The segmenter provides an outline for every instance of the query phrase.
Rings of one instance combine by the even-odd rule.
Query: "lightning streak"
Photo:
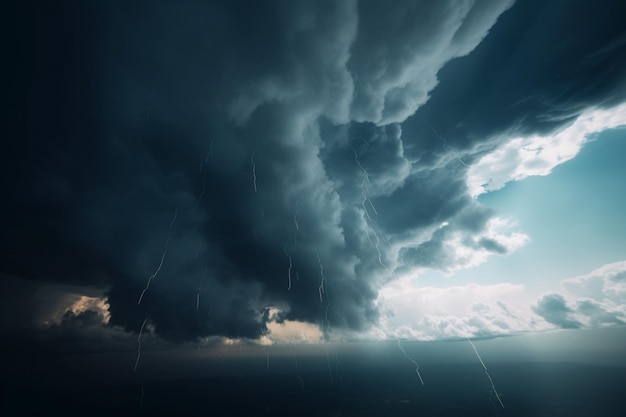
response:
[[[326,351],[327,361],[328,368],[331,385],[334,385],[334,381],[331,367],[330,358],[329,352],[326,343],[324,343],[325,351]]]
[[[502,408],[504,408],[504,406],[499,396],[498,392],[497,392],[493,381],[487,370],[487,369],[475,346],[469,338],[467,338],[467,340],[473,349],[477,357],[484,369],[484,371],[490,382],[492,387],[492,389]]]
[[[148,290],[153,279],[155,279],[161,269],[168,251],[168,247],[171,236],[171,235],[167,238],[160,262],[157,268],[153,274],[149,277],[145,287],[141,293],[137,303],[137,305],[140,305],[145,294],[147,290]]]
[[[252,172],[253,180],[253,185],[255,193],[257,192],[257,184],[256,169],[256,165],[254,161],[254,152],[252,152],[250,159]]]
[[[358,156],[358,154],[355,149],[353,149],[354,157],[357,164],[361,170],[363,174],[365,180],[369,185],[370,183],[369,177],[368,173],[362,165]]]
[[[435,135],[442,143],[442,148],[445,153],[447,147],[447,143],[445,139],[440,135],[439,134],[430,123],[431,122],[426,121],[426,122],[432,131]],[[457,155],[455,155],[456,159],[465,167],[470,167]]]
[[[372,220],[365,204],[369,199],[366,194],[365,189],[363,189],[362,194],[362,196],[361,205],[366,216],[369,221],[372,222]]]
[[[402,352],[406,359],[413,363],[415,366],[415,371],[422,385],[424,385],[424,382],[419,371],[419,366],[417,362],[411,358],[410,358],[406,352],[403,348],[399,339],[397,341],[399,349]]]
[[[300,230],[299,229],[299,225],[297,221],[297,219],[299,208],[298,202],[296,200],[296,206],[293,218],[293,220],[295,227],[296,231]]]
[[[329,304],[327,304],[325,310],[326,331],[327,336],[330,332],[330,323],[328,317]]]
[[[200,170],[199,170],[202,174],[204,164],[209,158],[210,154],[204,153],[205,154],[201,154],[201,157]]]
[[[200,204],[202,199],[205,192],[206,184],[203,178],[203,183],[201,193],[200,193],[196,203],[196,208],[198,208]]]
[[[173,218],[169,225],[169,229],[171,230],[175,223],[177,218],[178,212],[180,208],[180,206],[178,206],[175,211]]]
[[[137,340],[138,342],[137,355],[133,373],[134,372],[135,374],[140,360],[141,354],[141,346],[142,348],[141,339],[143,331],[148,319],[148,317],[146,317],[142,324],[142,325],[139,332]],[[143,385],[142,387],[142,398],[143,396]]]
[[[382,258],[380,248],[380,241],[377,233],[374,230],[374,235],[376,239],[376,242],[375,247],[377,251],[378,255],[378,259],[379,263],[382,267],[386,269],[387,268],[385,264],[382,262]]]
[[[372,209],[377,216],[378,214],[378,213],[375,207],[369,198],[367,198],[367,200]]]
[[[288,290],[292,289],[291,288],[292,282],[291,276],[292,266],[292,259],[290,255],[287,250],[287,244],[285,244],[283,248],[283,250],[284,254],[288,257],[289,261],[288,276]]]
[[[150,285],[153,279],[155,279],[162,267],[166,256],[168,251],[168,246],[172,236],[172,229],[176,221],[178,213],[180,206],[178,206],[175,211],[173,218],[169,225],[170,232],[164,246],[164,250],[162,254],[160,262],[157,268],[153,274],[149,277],[147,281],[146,286],[140,295],[138,300],[137,305],[140,305],[144,296]]]
[[[316,253],[316,257],[318,264],[320,268],[320,278],[321,276],[320,284],[318,288],[320,302],[323,303],[323,295],[325,292],[325,279],[323,271],[323,266],[320,259],[319,254]]]
[[[345,390],[345,386],[339,370],[340,363],[339,358],[336,350],[335,352],[335,356],[336,360],[335,365],[335,372],[340,382],[340,383],[342,390]]]

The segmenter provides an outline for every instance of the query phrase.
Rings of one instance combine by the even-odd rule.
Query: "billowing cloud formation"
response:
[[[606,265],[586,275],[560,281],[565,289],[563,293],[552,291],[535,298],[525,285],[506,283],[488,285],[474,284],[441,288],[420,286],[406,276],[385,286],[379,293],[377,302],[382,314],[379,324],[368,336],[374,338],[400,338],[424,340],[449,339],[472,337],[492,337],[532,331],[544,331],[557,328],[572,329],[626,324],[626,261]]]
[[[510,2],[395,2],[391,5],[365,1],[265,2],[234,1],[175,4],[149,2],[78,4],[55,10],[36,10],[35,29],[19,39],[21,49],[38,51],[36,58],[23,57],[23,115],[16,120],[16,139],[3,156],[6,201],[0,257],[3,273],[23,280],[70,284],[85,291],[98,291],[109,309],[104,323],[97,303],[63,317],[62,323],[85,323],[137,333],[147,316],[151,334],[178,343],[211,336],[262,338],[272,331],[286,340],[317,340],[309,325],[315,324],[323,331],[364,331],[379,321],[378,291],[385,283],[414,270],[433,268],[448,272],[478,264],[491,254],[505,254],[523,245],[529,239],[472,199],[466,180],[467,168],[480,152],[497,148],[511,125],[498,120],[488,127],[469,124],[464,132],[441,136],[435,131],[448,110],[436,114],[426,136],[416,128],[414,112],[430,100],[448,100],[445,89],[436,88],[450,60],[470,54],[509,12]],[[602,55],[603,63],[611,62],[613,48]],[[507,121],[524,124],[522,116]],[[484,107],[501,106],[497,99]],[[460,149],[472,151],[466,160]],[[596,104],[608,103],[603,95]]]
[[[355,94],[352,110],[352,119],[361,122],[368,121],[380,124],[402,122],[416,111],[418,107],[427,101],[429,93],[437,83],[437,72],[448,60],[470,53],[482,39],[501,13],[512,5],[512,1],[489,1],[460,3],[448,1],[430,3],[424,2],[402,1],[391,7],[376,1],[361,1],[359,5],[359,35],[353,47],[349,65],[355,81]]]
[[[378,301],[385,312],[376,336],[383,338],[402,338],[423,340],[452,339],[471,337],[490,337],[534,330],[542,330],[549,327],[541,324],[525,306],[519,303],[519,297],[524,296],[525,288],[521,285],[505,283],[492,285],[480,285],[474,284],[444,288],[423,287],[407,290],[398,284],[391,285],[382,290]]]
[[[548,1],[532,0],[516,3],[510,11],[502,14],[498,22],[479,46],[465,58],[453,60],[438,73],[439,83],[431,94],[431,99],[402,125],[407,137],[418,137],[423,140],[404,144],[410,159],[418,159],[424,164],[433,164],[447,157],[459,157],[468,164],[507,142],[508,138],[549,138],[573,122],[588,109],[610,109],[623,102],[626,83],[623,68],[626,51],[626,34],[618,16],[626,11],[623,3],[616,0],[606,0],[592,6],[584,0],[558,0]],[[537,160],[553,160],[547,153]],[[433,153],[441,157],[433,159]]]
[[[626,265],[626,261],[606,265],[586,275],[568,279],[562,281],[562,285],[567,291],[566,295],[555,293],[544,294],[532,309],[547,321],[559,327],[566,328],[576,328],[586,326],[597,326],[621,324],[626,324]]]

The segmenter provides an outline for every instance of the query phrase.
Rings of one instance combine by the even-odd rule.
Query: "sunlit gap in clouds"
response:
[[[501,145],[491,152],[484,156],[468,170],[467,182],[470,193],[474,198],[484,193],[501,189],[510,181],[519,181],[530,176],[548,176],[555,167],[574,158],[588,141],[593,140],[593,135],[606,130],[626,125],[626,103],[609,109],[599,108],[589,109],[582,113],[570,124],[548,136],[538,136],[506,138]]]

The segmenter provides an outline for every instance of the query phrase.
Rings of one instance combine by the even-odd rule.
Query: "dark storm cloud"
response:
[[[381,285],[393,278],[394,271],[423,265],[446,270],[471,261],[451,257],[449,241],[458,238],[467,250],[505,254],[509,247],[486,232],[494,215],[470,198],[465,181],[466,159],[458,159],[444,139],[429,129],[428,141],[417,136],[414,122],[398,125],[428,100],[442,66],[456,57],[467,55],[478,45],[510,3],[485,1],[476,4],[449,2],[395,2],[391,7],[368,1],[175,3],[139,1],[65,4],[57,10],[48,5],[22,6],[17,12],[19,33],[15,79],[19,116],[14,120],[12,138],[3,156],[2,272],[36,283],[64,283],[108,297],[110,323],[96,325],[92,312],[66,314],[55,329],[73,335],[103,326],[137,332],[147,316],[154,334],[178,343],[209,335],[257,338],[267,332],[268,306],[278,307],[280,322],[298,320],[338,329],[363,330],[380,317],[375,301]],[[453,95],[449,110],[438,101],[428,111],[434,127],[453,119],[467,101]],[[606,64],[623,46],[613,41],[595,57]],[[501,108],[501,101],[485,99],[483,105]],[[447,87],[441,86],[432,94],[448,96]],[[444,69],[439,81],[448,79]]]
[[[437,136],[441,135],[452,148],[479,151],[480,144],[490,137],[505,134],[547,133],[575,119],[583,111],[592,106],[611,107],[626,99],[626,31],[621,18],[626,11],[623,1],[604,0],[591,4],[585,0],[567,1],[519,1],[502,16],[487,38],[470,55],[451,62],[438,74],[440,83],[433,91],[430,99],[404,126],[406,137],[429,138],[427,142],[405,145],[413,151],[406,153],[416,158],[440,143]]]
[[[469,53],[486,34],[485,30],[492,26],[498,16],[513,3],[508,1],[483,1],[476,3],[399,1],[392,7],[377,1],[361,1],[360,6],[359,36],[354,44],[348,65],[354,75],[355,85],[355,95],[352,110],[354,120],[381,123],[401,122],[414,113],[416,109],[427,101],[429,93],[437,83],[436,75],[442,64],[453,58]]]

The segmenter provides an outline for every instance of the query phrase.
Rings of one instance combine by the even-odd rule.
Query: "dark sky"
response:
[[[62,350],[129,348],[144,323],[162,345],[182,344],[211,336],[257,339],[269,334],[268,323],[297,323],[308,332],[317,327],[327,336],[365,334],[378,324],[384,312],[377,301],[380,288],[412,269],[450,270],[463,262],[449,252],[448,240],[459,236],[465,250],[503,256],[513,249],[486,232],[496,213],[471,197],[466,180],[468,166],[515,135],[548,134],[566,126],[589,108],[610,109],[626,100],[626,9],[620,0],[579,1],[464,2],[280,1],[169,2],[165,1],[19,2],[9,7],[8,90],[9,124],[1,148],[3,202],[0,206],[0,262],[3,347],[42,346]],[[580,327],[557,293],[540,298],[534,312],[559,327]]]

